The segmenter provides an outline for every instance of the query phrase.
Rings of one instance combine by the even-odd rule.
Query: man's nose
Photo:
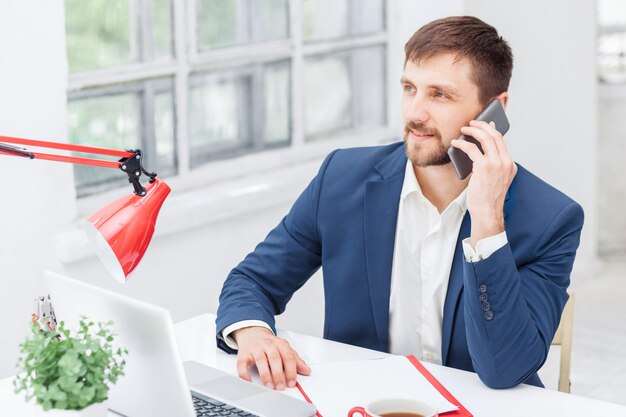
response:
[[[414,95],[407,104],[405,102],[405,119],[413,121],[418,123],[422,123],[428,121],[430,117],[428,109],[424,98],[419,95]]]

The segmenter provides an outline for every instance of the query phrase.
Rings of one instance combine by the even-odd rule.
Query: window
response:
[[[386,127],[386,64],[387,42],[384,0],[95,0],[89,1],[65,0],[68,62],[69,66],[68,119],[71,142],[119,149],[140,148],[145,151],[145,168],[162,176],[182,176],[213,161],[276,148],[300,148],[307,144]],[[84,196],[125,185],[127,180],[118,173],[91,167],[75,166],[77,195]]]
[[[622,83],[626,82],[626,3],[622,0],[598,0],[598,71],[600,80],[607,83]]]

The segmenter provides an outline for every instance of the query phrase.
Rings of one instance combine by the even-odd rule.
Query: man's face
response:
[[[417,166],[422,167],[448,164],[450,160],[447,153],[451,140],[461,136],[460,128],[478,115],[482,109],[479,99],[478,88],[471,79],[471,64],[466,60],[462,59],[455,62],[455,55],[444,53],[418,63],[407,61],[401,81],[403,90],[402,110],[407,157]]]

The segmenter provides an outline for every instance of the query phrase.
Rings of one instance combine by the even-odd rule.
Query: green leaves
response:
[[[32,335],[19,345],[21,354],[16,365],[20,372],[13,381],[15,393],[25,392],[27,401],[35,396],[37,402],[46,410],[53,408],[58,409],[82,409],[92,404],[104,401],[108,395],[109,386],[115,383],[122,374],[126,363],[124,357],[129,353],[124,349],[112,347],[115,335],[110,329],[112,322],[104,323],[96,323],[89,321],[86,317],[82,317],[78,331],[72,336],[71,332],[65,328],[65,324],[61,322],[58,331],[63,339],[57,340],[57,335],[42,331],[36,323],[31,326]]]

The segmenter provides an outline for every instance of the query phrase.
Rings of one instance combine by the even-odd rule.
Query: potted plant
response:
[[[46,416],[53,415],[47,410],[83,410],[68,412],[74,416],[89,416],[106,415],[107,409],[103,401],[107,399],[110,385],[115,383],[123,373],[127,351],[121,348],[115,349],[112,345],[114,335],[110,328],[112,322],[97,324],[82,316],[78,330],[73,335],[61,321],[57,332],[43,331],[37,323],[32,323],[32,334],[20,344],[20,356],[17,365],[19,371],[14,381],[15,393],[25,392],[27,401],[34,397],[45,411]]]

